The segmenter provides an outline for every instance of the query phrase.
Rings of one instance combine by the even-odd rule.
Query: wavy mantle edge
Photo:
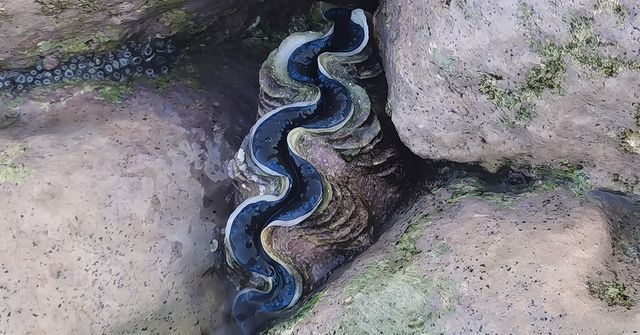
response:
[[[252,128],[248,137],[249,141],[248,147],[253,163],[264,173],[269,177],[277,180],[276,194],[264,194],[251,197],[242,202],[229,217],[225,230],[225,243],[229,265],[235,262],[236,258],[229,239],[233,222],[241,211],[248,205],[262,201],[272,202],[282,200],[291,186],[287,176],[277,173],[258,161],[253,153],[253,143],[256,129],[269,118],[286,108],[311,106],[317,103],[322,97],[318,87],[299,82],[290,77],[287,70],[289,58],[297,48],[307,43],[327,37],[334,33],[334,23],[330,21],[328,30],[323,34],[319,32],[305,32],[292,34],[283,41],[273,56],[274,76],[285,80],[287,86],[303,91],[312,92],[309,96],[310,100],[300,101],[281,106],[262,116]],[[352,63],[367,59],[365,55],[349,61],[348,57],[353,57],[361,54],[369,42],[369,27],[365,12],[360,9],[351,10],[351,21],[361,27],[364,37],[358,47],[348,52],[324,52],[318,55],[317,62],[318,70],[326,77],[336,81],[346,88],[354,97],[363,95],[352,91],[358,89],[363,90],[362,88],[337,76],[332,75],[330,67],[332,62],[345,63]],[[323,184],[322,195],[320,199],[310,211],[294,219],[286,221],[272,221],[260,231],[260,238],[264,252],[294,277],[295,289],[295,295],[285,309],[290,308],[297,303],[302,294],[302,277],[297,270],[288,265],[266,242],[269,228],[281,226],[288,227],[297,225],[328,204],[331,199],[331,187],[324,176],[320,175]],[[309,163],[308,158],[297,145],[298,138],[304,134],[320,134],[333,133],[341,129],[353,119],[356,103],[352,100],[351,109],[347,117],[338,124],[330,128],[313,129],[302,126],[292,129],[287,135],[287,144],[292,153]],[[266,282],[267,286],[264,291],[253,288],[246,288],[238,292],[234,301],[234,306],[239,296],[250,291],[270,292],[273,288],[272,278],[252,272],[252,275],[260,277]],[[369,106],[370,102],[363,105]]]

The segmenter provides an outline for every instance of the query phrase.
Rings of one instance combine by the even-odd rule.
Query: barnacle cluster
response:
[[[229,217],[225,232],[225,247],[229,266],[239,287],[232,312],[237,322],[246,333],[253,333],[272,317],[289,309],[324,282],[332,271],[372,244],[383,217],[391,210],[398,197],[398,184],[404,173],[398,158],[398,147],[384,138],[381,125],[365,86],[366,81],[382,75],[369,29],[370,16],[362,10],[336,7],[323,3],[316,3],[310,12],[315,31],[295,33],[286,38],[264,63],[260,72],[261,89],[259,117],[230,166],[231,174],[240,187],[244,200]]]
[[[178,55],[178,49],[172,40],[164,38],[149,38],[143,43],[131,41],[118,49],[99,56],[93,55],[75,55],[51,68],[47,68],[45,62],[41,61],[31,68],[0,71],[0,91],[7,91],[16,94],[33,87],[46,86],[62,82],[68,82],[74,80],[112,80],[118,82],[141,76],[153,78],[169,72]]]

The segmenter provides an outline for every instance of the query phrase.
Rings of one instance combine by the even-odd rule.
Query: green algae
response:
[[[100,85],[97,90],[98,94],[106,101],[110,103],[119,104],[123,102],[127,98],[132,95],[136,92],[136,88],[132,82],[125,83],[111,84]]]
[[[204,27],[198,27],[187,12],[181,9],[175,9],[167,11],[160,16],[159,20],[169,31],[169,35],[175,35],[181,33],[195,33],[204,29]]]
[[[593,27],[594,17],[579,17],[573,18],[569,21],[571,40],[565,48],[565,53],[571,56],[581,67],[594,73],[598,73],[609,77],[613,77],[625,69],[633,69],[636,65],[634,61],[626,61],[616,57],[606,57],[601,54],[599,50],[600,47],[611,46],[611,43],[602,39],[595,31]]]
[[[622,151],[631,153],[636,154],[640,154],[640,130],[628,129],[622,133],[620,137],[621,143],[621,147]]]
[[[47,16],[57,16],[67,11],[72,10],[80,10],[86,13],[94,13],[105,9],[103,2],[92,0],[34,0],[40,7],[40,14]]]
[[[594,6],[594,14],[605,13],[614,15],[618,18],[619,22],[622,22],[628,18],[630,14],[629,10],[625,6],[621,4],[619,0],[597,0]]]
[[[62,60],[66,60],[70,56],[77,54],[86,54],[92,52],[100,53],[115,48],[122,37],[118,31],[109,31],[107,32],[97,32],[86,38],[81,38],[77,37],[61,40],[52,40],[42,41],[37,44],[36,52],[41,55],[46,54],[50,54],[54,52],[60,52]]]
[[[452,204],[457,203],[463,199],[469,197],[473,197],[484,200],[500,207],[513,207],[519,200],[521,196],[520,194],[491,192],[486,190],[486,186],[478,179],[474,177],[465,177],[454,181],[445,188],[452,194],[446,201],[447,203]]]
[[[556,169],[548,166],[522,166],[519,168],[529,171],[536,176],[539,180],[534,189],[546,191],[554,191],[561,187],[566,187],[581,199],[586,199],[587,195],[592,191],[593,187],[586,172],[582,167],[562,161]]]
[[[444,315],[453,312],[458,304],[458,298],[459,294],[451,279],[446,275],[434,275],[428,276],[422,275],[416,266],[411,266],[401,271],[390,272],[366,289],[359,292],[352,296],[350,304],[345,308],[344,314],[338,322],[328,333],[333,334],[425,334],[444,333],[436,322]]]
[[[3,24],[8,23],[12,20],[13,16],[13,15],[7,13],[6,9],[0,7],[0,28]]]
[[[27,149],[27,147],[23,145],[16,145],[4,151],[0,151],[0,183],[19,183],[30,175],[30,171],[21,164],[14,161],[22,156],[23,156]]]
[[[450,251],[451,251],[451,246],[444,240],[440,238],[436,240],[436,243],[433,249],[430,253],[433,258],[438,258],[446,254]]]
[[[295,313],[292,317],[285,321],[277,325],[265,333],[268,335],[276,335],[287,334],[292,333],[300,321],[311,314],[315,309],[318,304],[325,296],[326,292],[322,291],[311,296]]]
[[[173,76],[169,75],[164,75],[166,76],[161,76],[153,80],[153,82],[158,90],[161,92],[165,92],[171,87],[172,87],[178,83],[179,79]]]
[[[608,281],[596,281],[594,282],[588,282],[589,293],[593,296],[605,302],[610,306],[619,306],[627,308],[631,308],[635,305],[635,301],[630,296],[625,293],[626,289],[625,285],[620,283]]]
[[[528,72],[525,83],[511,89],[500,88],[498,82],[503,78],[493,74],[483,74],[480,79],[479,90],[495,105],[510,111],[514,113],[514,121],[507,117],[503,118],[503,122],[508,125],[521,124],[525,125],[535,117],[535,102],[540,99],[543,93],[547,90],[556,95],[562,95],[567,73],[567,61],[571,60],[580,68],[585,70],[592,74],[613,77],[625,70],[640,70],[640,60],[625,60],[618,57],[604,56],[600,53],[600,48],[614,46],[611,42],[604,40],[593,28],[595,16],[604,13],[611,13],[623,19],[628,15],[628,11],[616,0],[599,0],[594,7],[594,16],[584,16],[567,18],[570,36],[569,42],[564,45],[539,40],[533,37],[535,12],[523,1],[519,2],[520,19],[525,31],[524,35],[533,49],[540,54],[543,59],[542,63],[534,67]]]
[[[435,63],[440,69],[441,70],[445,72],[450,72],[453,70],[454,66],[457,61],[455,58],[443,55],[441,51],[437,49],[436,48],[433,52],[433,59]]]
[[[44,54],[46,53],[50,53],[54,51],[59,51],[70,54],[77,53],[84,53],[90,51],[89,46],[81,40],[77,38],[68,39],[59,41],[43,41],[38,43],[38,47],[37,51]]]
[[[571,165],[565,165],[565,167],[559,170],[557,169],[552,172],[551,176],[561,183],[568,184],[569,189],[576,195],[582,198],[586,198],[588,194],[593,188],[586,172],[581,168]]]
[[[411,222],[395,244],[391,255],[377,263],[371,265],[360,275],[352,280],[343,292],[348,296],[344,312],[340,319],[328,333],[333,334],[408,334],[442,333],[442,329],[438,327],[437,320],[442,316],[453,311],[458,304],[458,291],[448,275],[424,275],[415,261],[422,252],[417,243],[430,223],[429,214],[420,212]],[[448,248],[439,243],[434,250],[443,254],[448,252]]]
[[[3,107],[0,110],[0,130],[6,128],[10,126],[19,120],[21,116],[19,109],[23,102],[20,97],[13,97],[5,103]]]
[[[417,243],[418,238],[424,233],[424,229],[430,224],[429,213],[423,213],[415,217],[395,244],[393,252],[390,257],[368,267],[363,274],[351,281],[345,290],[346,294],[353,295],[367,289],[371,288],[372,283],[383,281],[387,273],[394,273],[404,270],[422,251],[418,248]]]
[[[178,8],[184,4],[184,0],[154,0],[150,2],[151,7],[157,8],[161,10],[165,10]]]
[[[199,72],[196,67],[192,62],[188,54],[183,54],[175,67],[170,74],[161,75],[156,78],[152,79],[144,77],[140,81],[151,84],[160,92],[165,92],[170,89],[170,88],[180,84],[184,85],[195,91],[202,90],[203,88],[202,84],[198,81]]]
[[[470,196],[475,196],[479,197],[483,196],[485,192],[483,190],[484,187],[478,179],[473,177],[467,177],[455,181],[449,185],[447,187],[452,196],[446,201],[450,203],[454,203],[464,198]]]
[[[593,188],[588,176],[581,166],[571,164],[566,161],[560,161],[556,167],[544,166],[535,166],[523,164],[514,167],[521,171],[526,171],[527,175],[534,177],[537,181],[525,189],[521,189],[518,193],[505,193],[488,191],[486,186],[482,181],[475,177],[468,177],[457,179],[445,187],[451,196],[445,201],[450,204],[454,204],[465,198],[470,197],[481,199],[498,206],[505,208],[512,208],[517,205],[524,195],[539,192],[552,192],[564,187],[584,201]]]

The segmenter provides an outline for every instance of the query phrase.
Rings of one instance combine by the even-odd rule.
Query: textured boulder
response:
[[[461,194],[463,189],[474,193],[472,184],[462,183],[431,196],[423,197],[393,220],[394,226],[368,251],[354,261],[352,265],[324,291],[319,293],[296,317],[272,330],[270,334],[572,334],[606,334],[631,333],[640,330],[640,314],[632,302],[637,299],[637,256],[623,251],[616,242],[625,228],[613,223],[624,218],[627,226],[638,225],[640,217],[631,215],[634,201],[609,194],[600,196],[617,198],[603,208],[594,203],[581,201],[565,189],[559,188],[554,191],[537,190],[520,195],[488,194],[470,196]],[[631,244],[637,246],[637,233]]]
[[[583,166],[593,186],[610,188],[627,192],[640,192],[640,169],[640,59],[638,53],[640,46],[640,4],[631,0],[560,0],[551,2],[498,0],[410,1],[384,1],[375,18],[390,88],[389,110],[402,140],[414,152],[424,158],[441,159],[459,162],[478,162],[492,170],[508,162],[520,166]]]
[[[227,297],[223,281],[205,273],[216,259],[211,252],[211,236],[223,229],[229,205],[226,197],[233,188],[221,162],[231,158],[239,143],[237,136],[245,133],[256,108],[257,84],[258,60],[208,51],[204,53],[191,53],[191,64],[203,80],[193,77],[183,68],[176,69],[175,77],[143,84],[117,84],[67,85],[35,90],[12,101],[10,106],[20,111],[21,117],[8,128],[0,130],[0,256],[0,334],[170,334],[189,335],[218,333],[212,329],[223,327]]]

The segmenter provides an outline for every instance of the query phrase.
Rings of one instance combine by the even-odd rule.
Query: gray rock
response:
[[[222,264],[218,254],[211,253],[222,234],[230,206],[228,196],[233,189],[222,162],[231,158],[238,146],[237,135],[246,133],[258,105],[245,97],[258,95],[257,82],[258,61],[233,54],[191,53],[192,66],[204,79],[180,76],[156,83],[166,85],[157,89],[149,84],[132,84],[120,102],[109,102],[102,84],[41,88],[10,102],[20,113],[14,125],[0,131],[0,288],[3,297],[0,306],[0,334],[209,334],[223,326],[228,301],[225,280],[207,270]],[[110,88],[116,90],[126,84],[113,84]],[[192,88],[197,83],[202,89]]]
[[[634,277],[638,270],[637,263],[620,257],[620,250],[613,247],[608,212],[591,202],[584,202],[565,189],[546,191],[539,189],[517,196],[501,194],[463,195],[459,193],[462,183],[432,195],[422,197],[392,220],[393,225],[370,250],[359,257],[325,290],[312,299],[295,317],[272,330],[271,334],[578,334],[614,334],[631,333],[640,329],[640,319],[632,301],[638,298]]]
[[[403,142],[415,153],[424,158],[451,160],[458,162],[478,162],[491,170],[508,163],[517,166],[583,166],[592,186],[638,193],[640,157],[640,57],[640,5],[631,0],[587,0],[525,1],[495,0],[414,1],[384,1],[376,15],[376,24],[390,88],[389,105],[394,123]]]

